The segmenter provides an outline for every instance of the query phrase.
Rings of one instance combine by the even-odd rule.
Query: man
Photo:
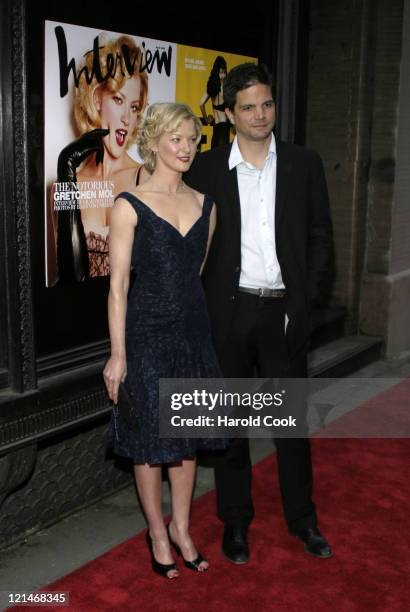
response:
[[[311,307],[319,301],[329,281],[332,256],[332,230],[326,184],[321,160],[317,154],[305,148],[275,140],[273,133],[275,114],[271,77],[265,68],[247,62],[232,69],[224,84],[225,112],[237,131],[232,145],[223,145],[197,156],[187,178],[189,185],[213,196],[217,207],[218,222],[203,276],[215,344],[223,374],[227,377],[251,377],[255,369],[260,377],[305,377],[307,373],[306,359],[309,336],[309,315]],[[284,513],[290,533],[303,541],[307,552],[322,558],[331,557],[331,549],[318,528],[315,506],[312,500],[312,472],[309,439],[277,438],[276,442],[278,473]],[[249,557],[247,531],[254,513],[251,495],[251,467],[248,439],[238,439],[233,442],[226,454],[218,459],[215,469],[218,515],[225,524],[222,548],[224,555],[235,564],[246,563]]]

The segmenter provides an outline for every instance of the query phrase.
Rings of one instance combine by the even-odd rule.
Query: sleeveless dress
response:
[[[159,378],[217,378],[222,376],[212,344],[206,303],[199,272],[206,253],[210,213],[214,201],[205,194],[201,215],[184,236],[174,226],[158,215],[142,201],[131,193],[123,192],[116,197],[126,199],[135,210],[138,216],[131,257],[134,278],[128,296],[125,337],[127,362],[127,376],[125,385],[133,397],[138,399],[139,432],[131,431],[118,416],[118,410],[114,407],[108,431],[108,444],[116,454],[132,459],[134,463],[158,464],[179,462],[183,459],[195,456],[197,449],[226,449],[226,441],[221,439],[163,439],[158,437],[159,423]]]

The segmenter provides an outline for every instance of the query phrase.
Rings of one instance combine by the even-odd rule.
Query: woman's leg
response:
[[[164,523],[162,511],[162,489],[161,466],[151,466],[147,464],[135,464],[134,471],[138,491],[145,515],[147,519],[149,532],[152,539],[154,557],[160,564],[170,564],[174,562],[171,552],[170,544]],[[167,575],[172,578],[178,575],[178,571],[174,570],[170,570]]]
[[[182,555],[186,561],[193,561],[197,558],[198,553],[189,534],[189,519],[196,466],[196,459],[188,459],[183,461],[180,465],[169,467],[168,473],[171,485],[172,513],[172,519],[170,525],[170,534],[174,542],[180,547]],[[209,565],[205,560],[198,565],[200,570],[206,570]]]

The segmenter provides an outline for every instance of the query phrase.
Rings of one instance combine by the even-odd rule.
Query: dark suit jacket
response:
[[[314,152],[299,146],[277,141],[277,173],[275,215],[275,232],[277,256],[286,290],[286,311],[288,315],[287,339],[291,356],[307,349],[309,334],[309,315],[313,305],[320,303],[326,293],[332,273],[332,230],[327,189],[321,158]],[[228,162],[231,145],[222,145],[197,156],[186,178],[187,183],[198,190],[213,197],[217,207],[217,226],[203,274],[203,279],[215,345],[218,352],[222,350],[230,326],[238,288],[241,268],[241,222],[239,192],[236,169],[229,171]]]

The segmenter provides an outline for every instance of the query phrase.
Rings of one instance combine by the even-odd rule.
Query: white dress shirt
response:
[[[243,159],[236,137],[233,142],[229,159],[229,169],[236,168],[239,188],[241,217],[241,271],[239,285],[248,288],[284,289],[281,272],[276,253],[275,236],[275,208],[277,159],[275,139],[273,133],[267,156],[261,169],[257,168]]]

